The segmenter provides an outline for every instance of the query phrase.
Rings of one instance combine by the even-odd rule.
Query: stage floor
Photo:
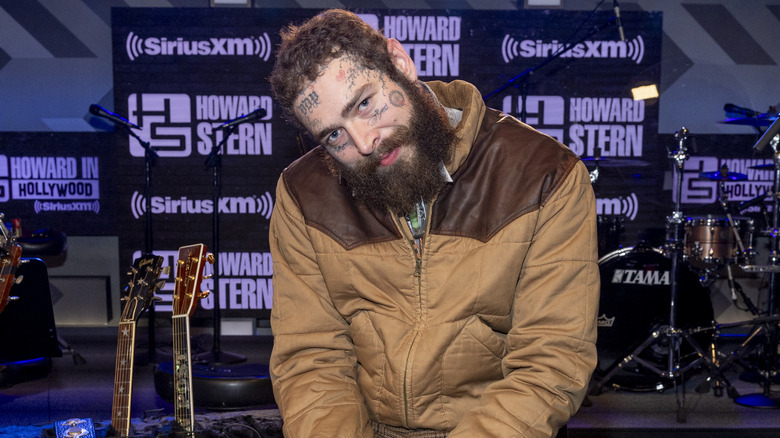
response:
[[[675,437],[759,437],[780,436],[780,409],[758,408],[737,404],[726,393],[717,398],[711,390],[705,393],[695,391],[709,374],[702,372],[691,376],[677,394],[674,389],[648,392],[605,390],[597,395],[590,396],[588,406],[583,406],[569,424],[569,437],[635,437],[654,436]],[[111,417],[117,329],[110,327],[94,328],[58,328],[58,334],[86,363],[76,364],[73,355],[66,353],[63,357],[53,358],[51,370],[43,376],[15,383],[0,389],[0,437],[41,437],[41,431],[52,427],[55,422],[75,418],[88,418],[97,423],[108,423]],[[154,378],[155,363],[150,361],[146,342],[148,329],[139,326],[132,394],[132,418],[136,421],[173,417],[173,405],[162,398],[155,389]],[[273,341],[270,336],[222,336],[219,351],[245,356],[248,364],[266,365]],[[740,395],[762,394],[761,385],[740,379],[740,367],[734,367],[725,374]],[[169,354],[171,350],[169,329],[161,328],[154,334],[159,343],[155,351],[156,361],[170,360]],[[206,334],[193,337],[193,353],[209,353],[214,345],[211,335]],[[278,416],[278,411],[272,402],[268,404],[249,407],[237,411],[271,417]],[[197,408],[196,415],[205,418],[211,415],[229,415],[231,411]],[[684,402],[684,422],[678,422],[678,401]]]

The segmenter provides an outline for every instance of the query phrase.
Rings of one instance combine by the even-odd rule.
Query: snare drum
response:
[[[669,325],[671,302],[671,261],[659,248],[629,247],[610,253],[599,260],[601,283],[597,346],[598,356],[597,377],[605,375],[614,365],[621,361],[650,336],[658,326]],[[682,328],[705,327],[712,325],[714,314],[709,289],[701,285],[696,274],[683,264],[678,264],[678,297],[676,310],[677,326]],[[638,391],[653,391],[670,384],[667,379],[633,361],[624,364],[608,381],[613,387]],[[637,355],[661,370],[666,370],[668,359],[668,340],[662,337],[654,344]],[[693,340],[706,352],[712,339],[711,332],[703,331],[692,336]],[[680,349],[684,362],[689,363],[696,358],[690,345],[684,342]]]
[[[733,217],[733,222],[745,251],[741,252],[734,231],[730,225],[728,218],[708,217],[692,217],[686,218],[685,226],[684,257],[694,266],[708,267],[736,262],[743,264],[749,264],[752,257],[753,219],[745,217]]]

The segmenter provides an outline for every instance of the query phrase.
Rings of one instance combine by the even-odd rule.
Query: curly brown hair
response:
[[[299,26],[289,25],[280,32],[282,41],[277,52],[277,58],[269,79],[273,93],[283,109],[284,117],[299,128],[304,128],[293,112],[294,100],[308,83],[314,81],[320,74],[323,67],[332,60],[346,55],[354,59],[361,65],[388,75],[393,80],[397,81],[402,74],[394,65],[387,49],[387,40],[382,33],[372,28],[352,12],[338,9],[329,9],[311,18]]]

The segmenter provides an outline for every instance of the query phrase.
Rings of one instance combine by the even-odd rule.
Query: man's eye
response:
[[[336,130],[331,133],[331,135],[330,133],[326,139],[327,143],[331,143],[336,140],[340,136],[341,132],[341,130]]]
[[[367,98],[360,102],[359,106],[358,104],[358,109],[361,111],[367,108],[370,103],[370,98]]]

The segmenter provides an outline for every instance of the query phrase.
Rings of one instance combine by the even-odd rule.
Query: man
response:
[[[276,400],[284,419],[285,436],[293,437],[551,437],[577,411],[596,363],[595,346],[599,280],[596,252],[595,200],[586,169],[577,156],[557,142],[510,117],[486,107],[476,88],[467,83],[418,82],[414,63],[397,40],[386,39],[349,12],[330,9],[299,26],[285,29],[270,83],[290,122],[306,130],[320,145],[286,168],[280,179],[270,232],[275,294],[271,320],[275,341],[270,366]]]

